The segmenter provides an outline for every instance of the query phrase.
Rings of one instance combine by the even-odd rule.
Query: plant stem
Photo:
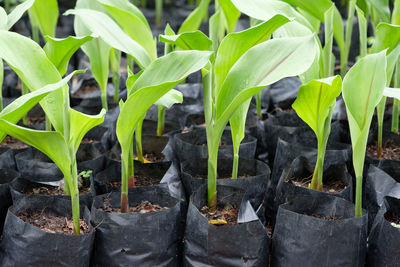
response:
[[[238,171],[239,157],[238,152],[234,152],[233,164],[232,171],[232,179],[237,179],[238,177]]]
[[[136,149],[138,161],[142,162],[143,164],[144,160],[143,156],[142,141],[142,127],[143,121],[140,123],[139,123],[135,131]]]
[[[193,6],[194,4],[194,0],[188,0],[188,4],[189,6]]]
[[[166,108],[163,106],[159,105],[158,108],[158,113],[157,130],[157,136],[162,136],[164,131],[165,119],[165,114]]]
[[[392,122],[392,132],[398,134],[399,130],[399,113],[400,101],[398,99],[394,99],[393,107]]]
[[[363,179],[362,175],[357,177],[356,178],[356,192],[355,209],[355,217],[361,217],[362,215],[362,177]]]
[[[147,4],[147,1],[145,0],[141,0],[141,6],[142,8],[146,8]]]
[[[50,120],[48,116],[46,114],[45,117],[45,130],[47,131],[51,131],[52,129],[52,125]]]
[[[39,33],[39,27],[35,25],[32,25],[32,38],[36,43],[40,44]]]
[[[113,76],[112,76],[114,88],[114,102],[118,104],[119,99],[119,95],[120,79],[121,75],[120,74],[121,54],[121,51],[117,50],[118,49],[111,48],[110,53],[110,65]]]
[[[128,188],[134,188],[135,186],[134,170],[134,166],[133,149],[133,144],[129,146],[129,150],[128,165],[127,176],[129,180],[128,181]]]
[[[106,88],[102,88],[101,91],[101,97],[102,107],[107,111],[108,111],[107,90],[107,83],[105,86]]]
[[[256,99],[256,104],[257,112],[257,116],[260,117],[262,116],[261,111],[261,92],[259,92],[258,94],[257,92]]]
[[[162,18],[163,6],[163,0],[155,0],[156,10],[156,25],[161,25]]]
[[[72,167],[72,186],[73,190],[71,190],[71,196],[72,210],[74,229],[74,233],[77,235],[81,234],[80,233],[80,217],[79,198],[78,177],[76,160],[76,156]]]
[[[28,93],[28,89],[24,82],[21,81],[21,94],[24,95]],[[26,113],[23,117],[23,124],[25,125],[29,124],[27,122],[27,115]]]
[[[209,143],[208,144],[208,153],[209,155],[208,164],[208,206],[211,210],[215,210],[217,207],[217,172],[218,150],[218,141],[215,149],[213,146],[215,142],[211,142]]]
[[[386,97],[382,97],[381,101],[380,102],[377,107],[377,111],[378,127],[378,142],[377,153],[378,159],[381,159],[382,157],[383,145],[382,147],[383,131],[383,126],[384,114],[386,102]]]
[[[128,178],[129,180],[128,171],[129,173],[128,168],[129,162],[127,162],[127,161],[129,157],[124,157],[124,153],[122,153],[121,166],[122,166],[121,181],[121,203],[120,205],[122,214],[127,212],[129,207],[128,194]],[[125,149],[127,148],[123,148],[121,149]]]
[[[349,0],[348,13],[348,18],[346,23],[345,42],[345,47],[344,56],[342,57],[341,64],[341,76],[344,77],[347,72],[348,59],[351,45],[351,41],[353,28],[353,21],[355,9],[355,1],[351,0]]]

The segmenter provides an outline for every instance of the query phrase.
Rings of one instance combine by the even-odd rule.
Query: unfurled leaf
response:
[[[7,30],[10,30],[13,26],[22,16],[29,8],[31,8],[35,1],[36,0],[27,0],[23,2],[15,7],[12,12],[8,15],[7,24]]]
[[[39,28],[43,36],[49,35],[47,36],[55,37],[55,33],[58,20],[59,12],[58,7],[57,0],[36,0],[29,10],[29,15],[31,19],[31,22]]]

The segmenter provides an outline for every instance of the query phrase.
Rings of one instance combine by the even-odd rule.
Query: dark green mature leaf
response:
[[[192,32],[188,32],[176,35],[160,35],[159,37],[160,41],[177,46],[178,47],[183,50],[198,50],[205,51],[210,50],[212,45],[212,41],[203,33],[199,31],[196,31]]]
[[[77,50],[85,43],[92,40],[94,36],[90,36],[78,37],[70,36],[64,39],[54,38],[49,36],[45,36],[46,44],[44,48],[45,53],[48,57],[56,67],[62,76],[67,72],[68,67],[68,63],[70,59]]]
[[[55,33],[58,20],[59,12],[58,7],[57,0],[36,0],[29,10],[29,14],[31,21],[34,25],[38,26],[43,36],[49,35],[47,36],[55,37]]]
[[[41,47],[36,43],[30,39],[16,33],[0,30],[0,58],[4,59],[8,64],[18,75],[31,91],[37,90],[49,84],[53,84],[58,82],[62,79],[56,67],[50,61]],[[61,107],[63,106],[63,99],[62,90],[56,90],[43,99],[40,103],[50,120],[56,131],[63,132],[63,111]]]
[[[127,0],[98,0],[106,9],[107,11],[114,19],[124,31],[128,35],[146,50],[149,56],[152,61],[157,58],[157,51],[156,42],[153,37],[152,32],[147,21],[144,16],[137,7],[136,7]]]

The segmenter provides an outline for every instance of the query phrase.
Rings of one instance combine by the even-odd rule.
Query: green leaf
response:
[[[370,4],[371,14],[372,20],[377,24],[380,22],[390,22],[390,16],[389,1],[387,0],[367,0]]]
[[[185,19],[177,33],[180,34],[186,32],[196,31],[200,27],[202,20],[205,16],[207,13],[210,0],[201,0],[201,1],[197,8]]]
[[[79,21],[93,33],[97,35],[105,42],[112,47],[117,49],[128,54],[133,57],[140,67],[145,68],[150,64],[151,60],[148,54],[144,48],[134,40],[125,33],[122,30],[110,17],[103,13],[98,11],[89,9],[79,8],[80,9],[70,10],[65,13],[66,15],[73,14],[77,17],[79,17]],[[83,34],[78,35],[91,35],[84,31]],[[108,65],[108,59],[107,62]]]
[[[154,105],[163,106],[167,108],[171,108],[174,104],[180,103],[180,105],[183,101],[183,95],[180,91],[173,89],[172,89],[158,100],[154,103],[156,104]]]
[[[75,71],[60,81],[54,84],[47,85],[42,88],[27,94],[21,96],[15,100],[3,109],[0,113],[0,118],[12,123],[16,123],[31,109],[41,100],[50,93],[66,85],[73,75],[78,73],[82,73],[85,71]],[[7,133],[0,132],[0,140],[3,140]]]
[[[36,148],[48,156],[60,169],[64,175],[69,175],[70,160],[68,155],[68,148],[64,139],[63,135],[58,132],[42,131],[34,130],[27,128],[21,127],[11,123],[3,119],[0,119],[0,128],[9,135],[27,144]]]
[[[388,53],[389,53],[400,44],[400,26],[386,23],[381,23],[377,26],[375,34],[375,40],[373,45],[371,48],[371,53],[377,53],[385,49],[389,49]]]
[[[101,124],[104,120],[105,113],[107,112],[103,108],[98,115],[87,115],[77,111],[73,109],[70,109],[70,138],[73,145],[76,153],[83,139],[87,132],[96,126]]]
[[[16,6],[13,10],[8,16],[7,23],[7,30],[10,30],[13,26],[22,16],[29,8],[31,8],[35,0],[27,0]]]
[[[145,49],[151,60],[154,61],[157,57],[157,44],[153,37],[153,35],[148,23],[144,18],[143,14],[132,4],[127,0],[98,0],[106,9],[109,14],[110,14],[123,30],[129,36]]]
[[[239,18],[241,14],[241,12],[232,4],[231,0],[219,0],[218,2],[223,11],[224,23],[225,21],[227,32],[229,33],[234,32],[236,28],[237,21]]]
[[[78,37],[70,36],[64,39],[54,38],[49,36],[45,36],[46,44],[44,48],[45,53],[48,57],[56,67],[62,76],[67,72],[68,67],[68,63],[70,59],[77,50],[85,43],[92,40],[94,38],[91,36]]]
[[[394,88],[386,87],[383,92],[383,96],[388,97],[395,98],[399,100],[400,100],[400,88]]]
[[[360,47],[360,57],[363,57],[367,55],[367,31],[368,25],[367,20],[365,16],[363,11],[357,6],[356,7],[358,20],[359,26]]]
[[[7,15],[5,10],[1,7],[0,8],[0,29],[3,30],[8,30],[7,23]]]
[[[349,123],[353,150],[353,160],[356,176],[361,177],[363,172],[363,168],[366,146],[370,125],[375,108],[381,100],[386,82],[386,50],[379,53],[368,55],[355,64],[346,75],[343,82],[343,97],[346,105],[346,109]]]
[[[300,87],[296,100],[292,106],[300,118],[310,126],[317,136],[318,140],[324,140],[324,130],[327,119],[330,123],[331,119],[328,115],[332,115],[330,110],[333,110],[336,104],[336,98],[340,95],[342,87],[342,81],[339,75],[319,80],[314,80]]]
[[[210,50],[212,45],[212,41],[203,33],[199,31],[195,31],[193,32],[186,32],[181,34],[175,35],[160,35],[159,38],[160,41],[177,46],[178,47],[183,50],[198,50],[205,51]]]
[[[32,91],[38,90],[49,84],[53,84],[58,82],[61,80],[61,76],[56,68],[48,58],[42,48],[36,43],[30,39],[16,33],[0,30],[0,58],[4,59],[8,64],[28,87]],[[63,132],[63,112],[62,108],[63,104],[63,97],[62,90],[58,90],[51,93],[44,99],[40,103],[45,112],[49,118],[56,131]]]
[[[57,0],[36,0],[29,10],[29,14],[31,21],[34,25],[38,26],[43,36],[49,35],[47,36],[55,37],[55,33],[58,20],[59,12],[58,7]]]

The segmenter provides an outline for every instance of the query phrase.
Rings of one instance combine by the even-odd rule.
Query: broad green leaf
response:
[[[13,26],[22,16],[29,8],[31,8],[35,1],[36,0],[27,0],[23,2],[15,7],[12,12],[8,15],[7,24],[7,30],[10,30]]]
[[[101,38],[96,38],[82,45],[82,49],[88,57],[90,62],[91,67],[91,71],[95,79],[99,85],[102,95],[106,94],[109,71],[109,56],[111,47]],[[88,28],[84,21],[79,16],[75,16],[74,21],[74,29],[77,36],[89,36],[93,34],[92,30]],[[97,1],[83,0],[78,0],[75,8],[84,9],[90,9],[94,10],[103,11],[104,9]]]
[[[234,32],[236,28],[237,21],[239,18],[241,14],[239,10],[232,4],[231,0],[218,0],[218,2],[223,11],[223,15],[226,26],[228,33]]]
[[[385,22],[389,23],[390,21],[390,16],[389,1],[387,0],[366,0],[369,2],[371,11],[371,16],[373,21],[377,24],[380,22]]]
[[[31,7],[28,12],[32,22],[34,25],[38,26],[43,36],[49,35],[47,36],[55,37],[55,33],[58,20],[59,12],[58,7],[57,0],[36,0]]]
[[[152,32],[146,20],[143,20],[143,14],[132,4],[127,0],[98,0],[106,9],[109,14],[110,14],[123,30],[127,34],[147,51],[147,53],[152,61],[156,60],[157,54],[157,46],[156,42],[153,37]]]
[[[8,19],[7,18],[7,14],[5,10],[1,7],[0,8],[0,29],[3,30],[8,30],[7,23]]]
[[[163,106],[167,108],[171,108],[174,104],[182,103],[183,101],[183,95],[181,92],[174,89],[172,89],[158,100],[154,103],[156,104],[154,105]]]
[[[230,117],[233,112],[237,109],[238,105],[252,96],[263,88],[285,77],[298,75],[304,72],[310,67],[314,60],[316,51],[314,35],[305,37],[287,38],[282,38],[270,40],[255,46],[246,52],[236,63],[229,72],[218,94],[216,106],[217,107],[216,114],[216,119],[225,119]]]
[[[221,35],[223,32],[223,26],[220,22],[221,18],[222,15],[220,11],[218,11],[212,15],[209,20],[209,36],[212,41],[212,51],[217,51],[218,48],[221,40],[225,37]]]
[[[334,61],[334,56],[332,52],[333,42],[333,26],[334,4],[332,4],[331,8],[330,8],[326,11],[324,15],[325,27],[325,46],[323,49],[322,55],[323,63],[322,61],[323,70],[322,74],[323,72],[324,77],[328,77],[332,75],[333,75],[335,62]]]
[[[353,164],[358,184],[357,191],[359,195],[356,199],[356,216],[361,216],[361,205],[362,179],[367,141],[371,122],[375,109],[382,97],[386,82],[386,50],[379,53],[368,55],[363,58],[352,67],[345,77],[343,83],[343,97],[345,102],[351,137],[353,152]]]
[[[340,95],[342,87],[342,81],[339,75],[319,80],[314,80],[300,87],[296,100],[292,106],[300,118],[310,126],[318,138],[322,140],[324,137],[324,129],[327,120],[331,121],[331,114],[330,110],[333,110],[336,104],[336,98]]]
[[[54,38],[49,36],[45,36],[46,44],[43,49],[48,57],[56,67],[62,76],[67,72],[68,67],[68,63],[73,54],[85,43],[92,40],[94,38],[91,36],[78,37],[70,36],[64,39]]]
[[[197,8],[185,19],[180,28],[178,31],[178,34],[195,31],[199,28],[203,19],[207,13],[208,8],[210,1],[211,0],[201,0],[201,1]]]
[[[63,135],[58,132],[42,131],[34,130],[27,128],[21,127],[11,123],[3,119],[0,119],[0,128],[9,135],[31,146],[36,148],[48,156],[60,169],[64,175],[69,175],[70,171],[70,165],[69,152]]]
[[[282,15],[276,15],[269,20],[254,27],[238,33],[231,33],[226,36],[221,43],[217,52],[216,58],[214,66],[216,92],[218,93],[229,71],[239,58],[252,47],[269,39],[271,34],[279,27],[290,21],[288,18]]]
[[[86,133],[94,127],[103,123],[105,114],[107,112],[103,108],[98,115],[87,115],[77,111],[73,109],[70,109],[70,137],[76,153]]]
[[[103,13],[98,11],[89,9],[79,8],[80,9],[70,10],[65,13],[67,15],[72,14],[79,17],[80,22],[84,24],[91,32],[97,35],[105,42],[112,47],[124,52],[128,54],[133,57],[140,67],[145,68],[150,64],[151,60],[148,54],[144,48],[134,40],[127,35],[110,17]],[[83,33],[83,35],[90,35],[89,33]]]
[[[177,51],[160,58],[155,61],[146,69],[143,72],[134,84],[131,90],[133,92],[128,98],[126,102],[122,105],[120,114],[117,121],[117,135],[122,147],[126,144],[130,144],[134,131],[142,116],[153,104],[170,90],[178,84],[190,74],[200,69],[206,65],[211,54],[210,52],[198,51]]]
[[[356,6],[357,15],[358,19],[359,28],[360,46],[360,57],[363,57],[367,55],[367,32],[368,24],[363,11],[358,7]]]
[[[193,32],[186,32],[181,34],[175,35],[160,35],[159,37],[160,41],[177,46],[178,47],[183,50],[200,50],[205,51],[210,50],[212,45],[212,41],[203,33],[199,31],[195,31]]]
[[[395,98],[399,100],[400,100],[400,88],[394,88],[386,87],[383,92],[383,96],[388,97]]]
[[[0,58],[4,59],[8,64],[28,87],[32,91],[38,90],[49,84],[53,84],[58,82],[61,80],[61,76],[56,68],[48,58],[42,48],[32,40],[16,33],[0,30]],[[62,90],[58,90],[51,93],[44,99],[40,103],[55,129],[59,132],[63,132],[63,112],[61,107],[63,106],[63,97]]]
[[[73,75],[78,73],[82,73],[85,71],[75,71],[60,81],[54,84],[47,85],[42,88],[27,94],[21,96],[15,100],[3,109],[0,113],[0,118],[6,120],[11,123],[16,123],[31,109],[41,100],[50,93],[66,85]],[[0,141],[3,140],[6,135],[4,132],[0,132]]]
[[[376,53],[386,49],[390,50],[387,52],[389,53],[400,44],[400,26],[386,23],[380,23],[377,28],[375,34],[375,40],[373,45],[371,48],[371,53]]]

